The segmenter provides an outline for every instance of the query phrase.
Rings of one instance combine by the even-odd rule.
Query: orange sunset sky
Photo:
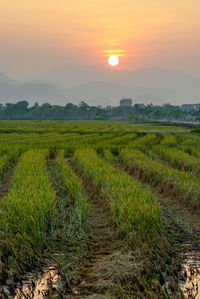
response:
[[[162,67],[176,69],[200,76],[200,61],[199,57],[200,49],[200,0],[194,0],[88,0],[0,0],[0,71],[4,72],[15,77],[35,76],[47,72],[52,69],[61,67],[68,64],[97,65],[108,67],[106,63],[107,55],[115,53],[119,54],[120,63],[118,68],[127,69],[154,67]]]

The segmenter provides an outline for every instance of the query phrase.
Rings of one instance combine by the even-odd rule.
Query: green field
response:
[[[180,292],[179,276],[183,259],[180,252],[185,251],[181,244],[191,242],[189,229],[184,228],[191,223],[182,224],[185,220],[181,210],[198,216],[200,205],[200,135],[199,131],[184,132],[187,128],[176,126],[126,122],[109,122],[87,121],[83,122],[17,121],[0,121],[0,244],[0,297],[5,295],[5,284],[13,296],[24,274],[38,270],[38,266],[54,263],[59,267],[61,284],[58,289],[52,290],[50,298],[63,298],[68,295],[72,298],[141,298],[187,298]],[[176,215],[168,202],[169,197],[180,207]],[[105,297],[94,297],[98,294]],[[78,293],[72,293],[75,288]]]

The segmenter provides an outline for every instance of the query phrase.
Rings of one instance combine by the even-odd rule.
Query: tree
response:
[[[26,110],[28,108],[29,104],[27,101],[21,101],[17,102],[17,103],[13,105],[15,109],[24,110]]]
[[[85,103],[86,102],[81,101],[79,105],[79,107],[80,117],[84,119],[85,118],[89,119],[90,115],[90,106]]]
[[[39,105],[36,101],[33,106],[34,109],[38,109],[39,107]]]

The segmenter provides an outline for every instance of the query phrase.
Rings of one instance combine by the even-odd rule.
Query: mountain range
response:
[[[120,98],[127,97],[132,97],[134,103],[143,103],[147,104],[151,102],[156,105],[168,102],[174,105],[186,103],[200,103],[200,78],[189,75],[179,71],[163,69],[164,68],[155,68],[132,70],[126,70],[112,69],[100,67],[87,67],[70,65],[52,71],[43,75],[43,78],[36,78],[29,82],[21,82],[10,78],[3,73],[0,73],[0,103],[13,102],[22,100],[26,100],[31,104],[37,101],[39,103],[49,102],[50,104],[64,105],[69,102],[77,103],[84,101],[91,105],[111,105],[118,106]]]

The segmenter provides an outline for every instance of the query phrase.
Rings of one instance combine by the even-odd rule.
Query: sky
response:
[[[194,0],[74,0],[0,0],[0,71],[16,78],[40,77],[46,72],[71,64],[108,67],[107,60],[108,55],[115,54],[119,56],[120,62],[117,68],[122,69],[132,69],[156,67],[162,67],[170,69],[176,69],[200,77],[200,0]]]

